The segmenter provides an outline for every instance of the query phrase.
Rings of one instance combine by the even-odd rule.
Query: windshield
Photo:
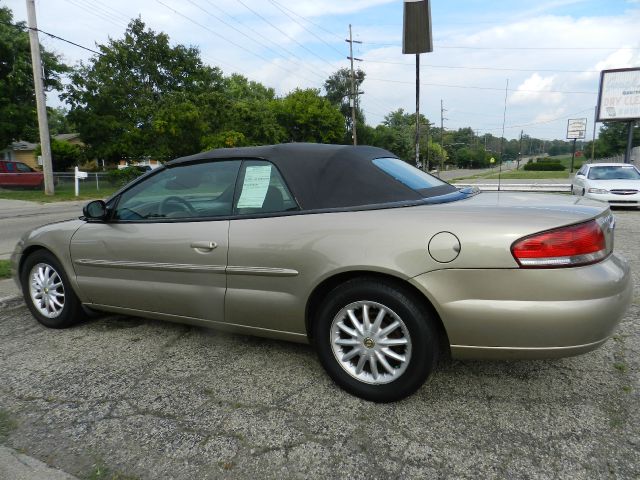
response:
[[[372,161],[375,165],[389,175],[410,188],[417,191],[450,185],[441,180],[420,170],[405,162],[397,158],[379,158]]]
[[[636,180],[640,179],[640,173],[636,170],[634,166],[628,165],[622,166],[602,166],[589,168],[588,179],[597,180]]]

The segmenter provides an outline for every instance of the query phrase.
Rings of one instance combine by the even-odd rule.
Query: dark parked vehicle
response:
[[[0,160],[0,188],[24,187],[29,188],[40,188],[43,186],[44,176],[42,172],[38,172],[22,162]]]

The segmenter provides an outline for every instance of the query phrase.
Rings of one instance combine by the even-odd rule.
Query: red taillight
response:
[[[606,257],[608,254],[605,236],[596,219],[588,222],[539,233],[516,241],[511,248],[514,257],[522,267],[529,268],[576,266],[594,263]]]

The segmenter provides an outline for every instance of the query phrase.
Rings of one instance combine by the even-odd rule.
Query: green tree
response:
[[[229,135],[223,135],[226,139],[223,146],[258,145],[279,143],[286,138],[285,128],[279,124],[277,102],[274,90],[254,81],[250,81],[244,76],[235,74],[225,78],[224,96],[229,106],[224,111],[223,132],[238,132],[242,134],[243,139],[236,138],[233,145],[229,145]]]
[[[276,103],[278,123],[283,127],[288,141],[299,142],[338,143],[344,138],[345,128],[343,118],[339,110],[335,107],[325,98],[320,95],[320,91],[316,89],[296,89]]]
[[[52,108],[47,106],[49,130],[50,135],[54,135],[68,133],[75,133],[75,127],[68,118],[68,111],[61,107]]]
[[[52,162],[54,172],[62,172],[79,165],[86,160],[83,147],[64,141],[57,140],[52,137],[51,142]],[[41,147],[39,144],[36,150],[36,155],[41,155]]]
[[[91,148],[92,154],[98,158],[115,161],[123,157],[139,158],[149,156],[162,159],[199,151],[201,147],[201,140],[208,131],[218,129],[219,125],[206,123],[212,118],[219,119],[210,112],[221,110],[207,103],[222,98],[214,95],[223,91],[223,78],[220,69],[203,65],[197,48],[179,45],[171,46],[167,35],[146,28],[140,18],[131,21],[122,39],[109,39],[107,44],[98,46],[102,55],[93,56],[87,63],[82,63],[73,75],[64,95],[71,108],[69,116],[76,124],[83,139]]]
[[[0,7],[0,148],[4,148],[13,141],[20,140],[36,141],[38,134],[35,98],[29,40],[28,34],[24,22],[20,22],[14,25],[12,11],[6,7]],[[61,89],[60,75],[70,69],[57,56],[41,47],[41,55],[43,64],[45,89],[48,91]]]
[[[595,158],[607,157],[624,153],[626,149],[628,134],[628,122],[606,122],[600,127],[598,138],[596,139]],[[640,128],[635,127],[633,135],[633,146],[637,146],[640,142]],[[591,141],[585,147],[586,152],[590,157],[591,153]]]
[[[324,88],[326,93],[325,97],[330,101],[332,105],[338,107],[344,118],[345,125],[347,132],[344,141],[347,144],[352,142],[352,112],[350,100],[352,95],[351,88],[351,71],[347,68],[342,68],[332,74],[324,83]],[[365,116],[358,102],[356,105],[356,112],[357,132],[360,138],[360,130],[365,130],[360,127],[365,125]],[[354,73],[354,88],[359,92],[367,74],[358,68]],[[358,139],[360,143],[365,144],[364,137]]]

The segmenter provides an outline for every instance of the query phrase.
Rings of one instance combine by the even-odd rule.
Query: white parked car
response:
[[[572,182],[571,193],[607,203],[612,206],[622,206],[635,207],[640,206],[640,172],[634,165],[621,163],[596,163],[592,164],[584,164],[576,174]]]

